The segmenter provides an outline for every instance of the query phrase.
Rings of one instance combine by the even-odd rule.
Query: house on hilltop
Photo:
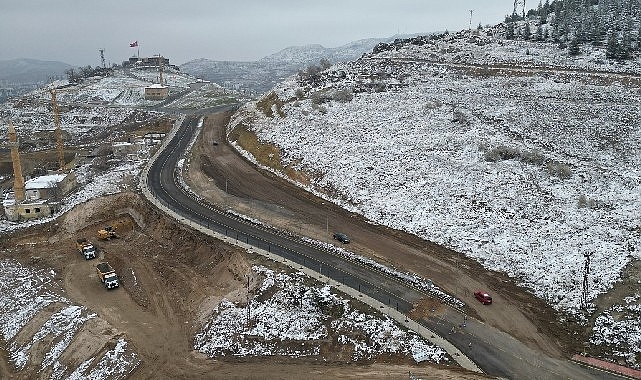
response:
[[[145,88],[145,99],[150,100],[163,100],[168,98],[169,92],[169,87],[162,84],[153,84]]]

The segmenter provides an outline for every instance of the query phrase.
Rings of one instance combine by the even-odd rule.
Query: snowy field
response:
[[[131,116],[136,110],[129,108],[107,106],[113,101],[118,98],[122,99],[122,94],[136,91],[131,78],[113,78],[109,77],[96,81],[90,80],[86,84],[59,90],[56,96],[60,112],[60,126],[66,139],[71,138],[71,142],[81,138],[90,138],[104,131],[109,127],[119,124]],[[9,120],[14,124],[19,135],[28,134],[32,136],[39,133],[49,137],[48,140],[52,140],[55,127],[50,91],[44,89],[38,89],[22,97],[0,105],[0,119]],[[1,123],[0,128],[0,135],[6,136],[7,130],[6,123]]]
[[[392,59],[396,58],[403,59],[409,58],[442,63],[484,65],[498,65],[506,67],[531,67],[541,69],[554,67],[558,68],[573,69],[596,72],[641,74],[641,63],[637,60],[630,60],[622,62],[607,60],[604,48],[596,48],[587,43],[580,46],[581,54],[570,58],[566,49],[557,49],[556,45],[548,43],[537,43],[519,40],[505,40],[499,37],[503,29],[501,25],[487,28],[478,33],[471,34],[467,30],[450,34],[441,39],[431,40],[419,37],[413,43],[396,45],[390,42],[391,49],[374,54],[377,58]]]
[[[117,69],[112,76],[87,78],[83,83],[71,85],[66,80],[54,82],[47,87],[35,90],[18,99],[0,104],[0,119],[12,121],[19,133],[53,133],[55,127],[49,88],[57,88],[56,96],[60,112],[60,125],[65,136],[70,135],[72,142],[79,138],[90,139],[108,128],[144,115],[143,121],[161,113],[153,110],[161,101],[148,100],[144,99],[144,88],[157,81],[157,71],[132,69],[127,72]],[[246,98],[235,91],[226,90],[216,84],[205,83],[200,87],[174,100],[168,107],[182,109],[200,109],[235,103]],[[170,95],[180,93],[190,89],[190,85],[198,83],[195,77],[177,72],[165,73],[164,77],[170,87]],[[7,126],[3,122],[0,126],[0,135],[6,136]]]
[[[325,353],[321,348],[323,341],[334,337],[343,348],[343,352],[349,352],[348,361],[371,360],[383,355],[394,354],[437,363],[444,363],[450,360],[442,349],[429,343],[417,335],[400,329],[392,319],[363,313],[353,308],[349,301],[333,293],[330,286],[312,287],[305,285],[306,276],[301,273],[289,274],[273,271],[264,267],[254,266],[253,270],[260,282],[255,286],[248,304],[241,305],[223,299],[213,311],[213,315],[195,339],[195,349],[212,358],[231,355],[240,357],[247,356],[287,356],[292,357],[315,356],[335,355],[336,352]]]
[[[163,82],[173,90],[183,90],[188,88],[190,84],[196,82],[196,78],[190,75],[177,72],[173,69],[167,70],[163,71]],[[148,83],[159,83],[159,75],[157,68],[141,69],[132,69],[129,71],[132,76]]]
[[[87,350],[80,354],[76,352],[74,356],[86,358],[77,368],[70,368],[61,358],[70,356],[67,350],[72,350],[74,340],[78,335],[82,327],[97,316],[85,307],[76,305],[61,295],[63,291],[54,279],[56,275],[54,271],[39,270],[25,267],[12,260],[0,260],[0,269],[3,279],[0,283],[0,333],[4,341],[8,344],[7,349],[11,363],[19,371],[24,369],[27,365],[37,367],[42,379],[124,379],[139,365],[137,355],[127,343],[125,339],[118,338],[112,349],[107,348],[109,336],[104,336],[105,344],[94,352]],[[20,331],[31,323],[39,324],[32,336],[26,336]]]
[[[641,93],[633,86],[621,85],[619,75],[604,76],[596,84],[591,73],[567,70],[572,68],[593,69],[594,60],[583,57],[571,60],[546,44],[503,41],[484,45],[453,39],[446,48],[439,43],[420,46],[411,44],[330,68],[319,80],[302,86],[292,77],[273,90],[284,104],[272,106],[274,118],[266,117],[253,102],[236,114],[231,126],[243,123],[256,132],[261,140],[279,145],[285,165],[292,163],[312,175],[311,189],[374,222],[400,229],[460,251],[482,263],[486,268],[505,272],[561,311],[583,317],[581,301],[585,255],[590,255],[588,301],[609,290],[620,278],[621,271],[632,260],[641,259],[639,224],[641,205],[641,111]],[[480,77],[468,75],[466,65],[431,64],[438,51],[446,52],[440,62],[478,63],[474,57],[485,56],[491,63],[527,61],[535,51],[547,68],[543,75],[532,66],[517,75],[505,73]],[[623,71],[638,72],[638,67],[630,63]],[[350,101],[339,95],[347,91],[354,95]],[[638,328],[627,333],[631,336],[640,335]]]

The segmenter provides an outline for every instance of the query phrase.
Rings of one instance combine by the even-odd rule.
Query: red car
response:
[[[479,301],[485,305],[493,304],[492,303],[492,298],[488,293],[478,290],[474,292],[474,295]]]

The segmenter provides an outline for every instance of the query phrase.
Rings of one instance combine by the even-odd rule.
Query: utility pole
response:
[[[591,256],[593,252],[584,252],[583,254],[585,258],[584,275],[583,281],[582,298],[582,303],[584,310],[587,310],[588,304],[588,287],[589,283],[588,280],[588,276],[590,272],[590,256]]]
[[[522,16],[524,20],[526,15],[525,9],[526,7],[526,1],[524,0],[515,0],[514,2],[513,15],[517,15],[517,9],[519,5],[522,5]]]
[[[472,29],[472,20],[473,10],[468,11],[470,12],[469,28],[470,32]]]

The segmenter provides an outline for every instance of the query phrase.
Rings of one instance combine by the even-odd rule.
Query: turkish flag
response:
[[[138,41],[134,41],[133,43],[130,43],[130,47],[137,47],[138,45]]]

